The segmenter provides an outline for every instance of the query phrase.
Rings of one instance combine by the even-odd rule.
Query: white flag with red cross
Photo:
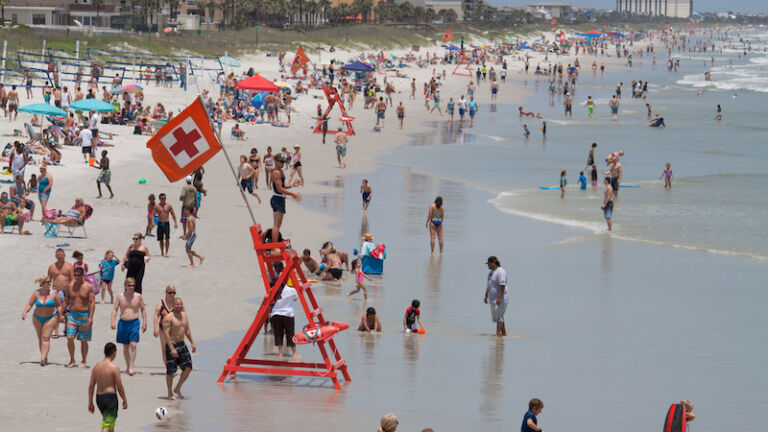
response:
[[[153,158],[169,180],[175,182],[191,174],[221,150],[221,145],[217,139],[202,101],[199,98],[159,130],[155,134],[147,143],[147,147],[151,149]]]

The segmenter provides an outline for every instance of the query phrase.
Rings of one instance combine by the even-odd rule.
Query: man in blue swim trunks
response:
[[[126,362],[126,372],[130,377],[135,374],[134,367],[136,356],[136,348],[139,341],[139,329],[141,326],[141,333],[146,332],[147,326],[145,305],[141,294],[135,292],[136,280],[130,277],[125,280],[125,291],[119,294],[111,315],[111,329],[117,329],[117,343],[123,344],[124,355]],[[120,310],[120,319],[116,327],[115,320],[118,310]],[[141,312],[141,323],[139,319],[139,312]]]
[[[70,311],[67,320],[66,328],[67,344],[70,356],[70,361],[66,367],[71,368],[75,366],[75,338],[81,341],[81,350],[82,360],[78,367],[85,368],[88,349],[88,343],[91,339],[92,331],[93,316],[95,307],[95,297],[92,285],[84,280],[84,270],[81,268],[74,268],[74,279],[67,288],[64,304],[69,306]]]

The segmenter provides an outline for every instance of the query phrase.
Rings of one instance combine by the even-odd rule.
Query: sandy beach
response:
[[[602,367],[616,369],[614,358],[607,354],[598,365],[578,356],[565,368],[557,358],[580,342],[597,343],[594,338],[621,344],[620,337],[602,328],[597,335],[558,330],[570,322],[593,326],[567,307],[569,302],[590,304],[586,311],[612,323],[612,305],[620,310],[641,299],[623,290],[604,303],[604,278],[613,278],[611,266],[628,269],[621,280],[648,278],[656,296],[664,296],[662,280],[676,276],[669,268],[652,277],[630,263],[647,258],[647,249],[630,242],[613,244],[607,235],[583,239],[589,255],[569,262],[566,257],[579,253],[571,239],[583,236],[577,228],[553,225],[495,211],[488,202],[500,191],[450,180],[451,173],[414,172],[406,165],[378,163],[375,158],[420,139],[428,142],[444,128],[448,117],[426,112],[421,88],[433,71],[410,66],[402,70],[409,78],[390,77],[399,93],[393,99],[406,105],[405,128],[399,130],[392,108],[380,133],[373,132],[374,110],[363,110],[360,98],[351,112],[357,134],[349,139],[346,170],[338,168],[331,135],[326,145],[311,129],[322,91],[315,89],[295,100],[292,126],[245,125],[246,141],[230,138],[231,121],[223,124],[222,141],[234,163],[254,146],[262,156],[267,148],[302,146],[305,186],[300,188],[302,203],[289,199],[282,234],[291,239],[295,249],[316,251],[328,239],[349,251],[358,244],[361,228],[358,189],[361,178],[369,178],[375,190],[369,229],[391,249],[386,274],[371,283],[369,303],[383,311],[384,334],[375,337],[359,336],[351,329],[336,339],[353,377],[338,393],[323,379],[304,381],[257,377],[217,386],[216,377],[255,315],[264,292],[248,228],[252,224],[222,153],[206,164],[204,182],[208,192],[200,209],[196,250],[207,258],[202,266],[189,270],[180,228],[171,232],[170,257],[161,257],[154,237],[144,239],[152,256],[146,267],[143,293],[150,317],[167,284],[174,284],[184,302],[198,349],[194,370],[184,390],[189,400],[167,401],[158,340],[147,330],[139,344],[135,376],[122,375],[130,408],[119,411],[119,430],[252,430],[244,411],[274,413],[259,424],[266,430],[374,430],[382,413],[396,412],[407,430],[441,426],[440,430],[468,430],[477,425],[476,415],[495,425],[515,428],[528,398],[544,394],[554,408],[548,423],[562,430],[608,430],[597,424],[571,427],[567,418],[578,408],[564,408]],[[100,420],[86,411],[89,369],[65,369],[68,356],[65,337],[51,341],[50,365],[41,369],[30,316],[22,323],[19,315],[35,287],[34,279],[44,275],[58,245],[66,244],[67,260],[78,249],[93,270],[109,248],[121,259],[135,232],[145,232],[147,195],[165,193],[179,215],[179,193],[184,181],[170,184],[151,158],[144,136],[133,136],[128,126],[101,125],[115,136],[109,149],[115,199],[95,199],[97,170],[82,162],[79,148],[64,148],[62,165],[49,168],[55,181],[49,207],[67,209],[80,196],[95,209],[87,225],[88,239],[45,238],[39,221],[27,224],[32,236],[0,235],[7,296],[0,309],[0,326],[7,342],[0,349],[0,417],[8,430],[95,430]],[[482,263],[488,255],[507,253],[510,270],[533,269],[515,280],[516,285],[544,287],[539,294],[523,289],[518,302],[540,312],[514,311],[536,324],[514,324],[506,341],[494,341],[481,297],[485,273]],[[475,94],[483,116],[496,112],[496,105],[524,104],[533,93],[519,56],[508,56],[509,74],[491,108],[489,83],[481,84]],[[438,193],[448,193],[452,224],[445,230],[449,246],[443,257],[430,256],[422,226],[405,226],[413,219],[421,219],[433,197]],[[320,303],[338,320],[356,326],[366,305],[344,298],[352,279],[347,275],[342,285],[318,283],[316,290]],[[145,103],[161,103],[176,112],[194,100],[197,88],[218,92],[212,80],[202,77],[186,91],[145,85]],[[430,334],[422,338],[401,339],[402,310],[416,295],[424,301]],[[104,343],[116,339],[108,324],[113,305],[97,303],[88,366],[101,360]],[[686,270],[709,266],[710,273],[736,264],[759,274],[764,267],[692,252],[683,259]],[[556,288],[596,261],[603,268],[582,282],[592,288],[579,299]],[[239,58],[243,70],[251,67],[270,80],[280,78],[276,59],[260,53]],[[268,229],[273,223],[262,172],[257,191],[263,203],[248,197],[258,223]],[[449,72],[441,91],[443,100],[465,94],[468,77],[451,76],[452,65],[436,66]],[[532,377],[508,377],[519,364],[556,376],[539,386]],[[0,134],[20,129],[30,116],[22,112],[14,123],[0,118]],[[599,57],[609,73],[626,70],[623,59]],[[559,277],[541,264],[554,254],[564,265]],[[158,424],[152,413],[162,405],[170,410],[170,421]],[[431,389],[432,394],[403,387],[410,381]],[[714,311],[707,304],[692,315],[697,319]],[[468,304],[481,312],[469,320],[463,313]],[[124,274],[117,273],[113,290],[121,293]],[[611,396],[620,392],[621,382],[605,386]],[[549,60],[568,65],[576,57],[560,56]],[[335,52],[335,58],[348,60],[358,52]],[[410,78],[417,82],[416,100],[410,100]],[[465,134],[483,137],[483,129],[465,128]],[[481,400],[462,401],[460,395],[470,391]],[[690,287],[674,294],[678,300],[694,293]],[[265,340],[264,355],[274,355],[271,340]],[[540,53],[532,53],[531,66],[544,62]],[[507,364],[505,386],[495,380]],[[654,411],[658,407],[650,403],[632,409]],[[310,348],[299,348],[304,357],[316,356]],[[422,47],[422,51],[443,53],[440,47]],[[368,392],[384,393],[365,403]],[[120,345],[116,362],[125,367]],[[499,123],[518,119],[493,117]],[[653,266],[663,265],[663,258],[656,257]],[[598,404],[602,400],[586,400],[579,403]],[[462,419],[462,409],[474,413]],[[390,367],[391,375],[376,371]],[[34,102],[43,101],[37,89]],[[299,409],[304,415],[290,418]]]

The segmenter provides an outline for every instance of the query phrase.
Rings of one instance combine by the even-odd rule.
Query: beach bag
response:
[[[684,405],[680,404],[672,404],[669,409],[665,420],[663,432],[686,432],[686,409]]]
[[[96,295],[100,293],[100,271],[88,274],[84,276],[84,280],[92,285],[93,287],[94,294]]]

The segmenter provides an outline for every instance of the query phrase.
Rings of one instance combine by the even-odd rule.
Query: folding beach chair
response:
[[[80,238],[87,238],[87,232],[85,227],[85,223],[91,216],[93,212],[93,208],[89,205],[85,203],[86,212],[84,221],[73,225],[50,222],[44,222],[45,230],[44,237],[53,238],[58,237],[60,227],[63,226],[68,232],[70,238],[74,238],[75,231],[79,228],[81,228],[83,232],[83,236]]]

